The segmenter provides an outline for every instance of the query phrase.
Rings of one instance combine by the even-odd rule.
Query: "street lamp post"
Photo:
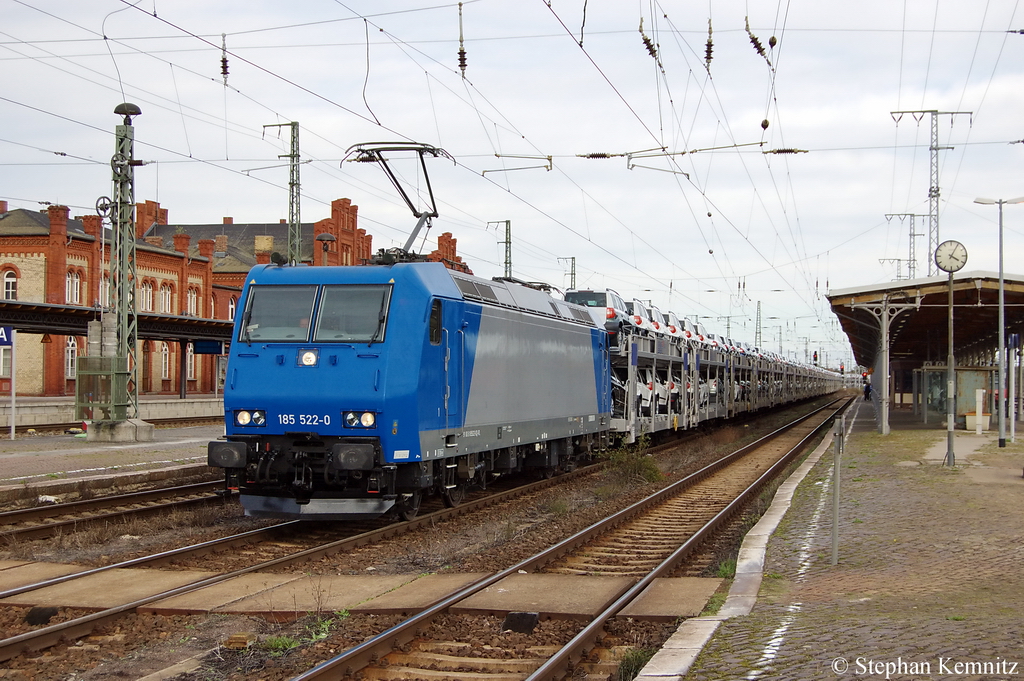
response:
[[[336,241],[336,238],[332,235],[326,232],[320,234],[315,237],[315,240],[322,243],[323,256],[322,257],[322,265],[327,267],[328,252],[330,248],[330,244]]]
[[[1005,200],[1001,199],[977,198],[974,203],[986,205],[998,205],[998,253],[999,265],[998,340],[999,363],[998,382],[998,426],[999,430],[998,447],[1006,447],[1006,415],[1005,411],[1006,399],[1005,389],[1006,377],[1005,324],[1004,282],[1003,261],[1003,204],[1016,204],[1024,202],[1024,197]]]

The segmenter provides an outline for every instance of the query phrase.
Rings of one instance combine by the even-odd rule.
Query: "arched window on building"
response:
[[[14,271],[8,270],[3,274],[4,290],[4,300],[18,300],[18,280],[17,275]]]
[[[160,349],[161,369],[161,378],[167,381],[170,377],[170,351],[167,343],[163,342]]]
[[[80,304],[81,300],[81,280],[80,275],[76,272],[68,272],[66,276],[66,285],[65,300],[66,304]]]
[[[173,299],[171,286],[167,284],[163,284],[160,288],[159,295],[160,302],[159,311],[165,314],[173,314]]]
[[[196,376],[195,365],[196,364],[193,344],[188,342],[186,350],[186,364],[187,380],[195,380]]]
[[[111,281],[109,275],[103,275],[102,283],[99,294],[100,302],[101,307],[108,308],[111,304]]]
[[[234,321],[236,310],[236,298],[233,296],[231,296],[228,302],[228,318],[230,321]]]
[[[154,292],[152,283],[148,281],[142,282],[139,303],[139,309],[142,311],[153,312]]]
[[[78,352],[77,341],[74,336],[68,336],[65,348],[65,379],[75,379],[77,375],[77,360]]]
[[[199,300],[198,291],[193,288],[189,288],[187,292],[187,297],[188,315],[199,316]]]

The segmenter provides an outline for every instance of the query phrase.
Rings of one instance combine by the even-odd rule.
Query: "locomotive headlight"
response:
[[[266,414],[264,410],[237,410],[235,413],[235,424],[239,426],[264,426],[266,423]]]
[[[315,350],[301,350],[299,357],[299,363],[303,366],[314,366],[317,364],[318,356],[318,352]]]
[[[345,412],[343,417],[346,426],[353,428],[361,427],[364,428],[373,428],[376,423],[376,415],[372,412]]]

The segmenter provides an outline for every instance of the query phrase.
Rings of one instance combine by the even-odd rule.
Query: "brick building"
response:
[[[136,305],[139,312],[232,320],[247,271],[256,264],[269,263],[273,251],[287,252],[288,225],[284,222],[236,224],[227,216],[220,223],[201,225],[175,225],[168,222],[168,210],[152,200],[136,205],[137,271]],[[111,303],[109,279],[110,233],[97,215],[71,217],[66,206],[49,206],[45,211],[9,210],[7,201],[0,201],[0,275],[5,300],[107,308]],[[85,352],[85,337],[19,335],[17,341],[18,394],[37,396],[74,395],[77,357]],[[357,209],[348,198],[332,201],[330,217],[302,226],[301,261],[316,265],[359,265],[372,256],[372,237],[357,226]],[[141,340],[138,355],[141,359],[140,393],[179,394],[180,362],[186,362],[186,393],[211,394],[215,392],[216,357],[194,354],[174,341]],[[438,249],[427,257],[454,269],[471,272],[456,253],[456,241],[449,232],[438,237]],[[0,348],[0,391],[10,389],[10,348]],[[317,235],[330,235],[334,240],[316,240]]]

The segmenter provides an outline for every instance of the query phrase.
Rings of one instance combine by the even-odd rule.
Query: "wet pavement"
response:
[[[832,566],[832,449],[825,453],[796,488],[791,507],[767,542],[767,555],[757,599],[748,615],[691,622],[715,632],[693,661],[643,670],[648,679],[990,679],[1024,677],[1024,477],[1024,437],[999,449],[994,430],[980,436],[961,430],[955,434],[956,467],[942,467],[947,432],[940,426],[925,427],[909,411],[893,411],[891,435],[877,434],[871,404],[857,403],[840,466],[839,545],[838,563]]]
[[[0,440],[0,488],[13,486],[36,485],[49,481],[74,479],[194,464],[206,464],[207,442],[224,435],[224,425],[154,429],[154,441],[134,443],[107,443],[87,441],[84,435],[66,434],[19,434],[17,438]]]

